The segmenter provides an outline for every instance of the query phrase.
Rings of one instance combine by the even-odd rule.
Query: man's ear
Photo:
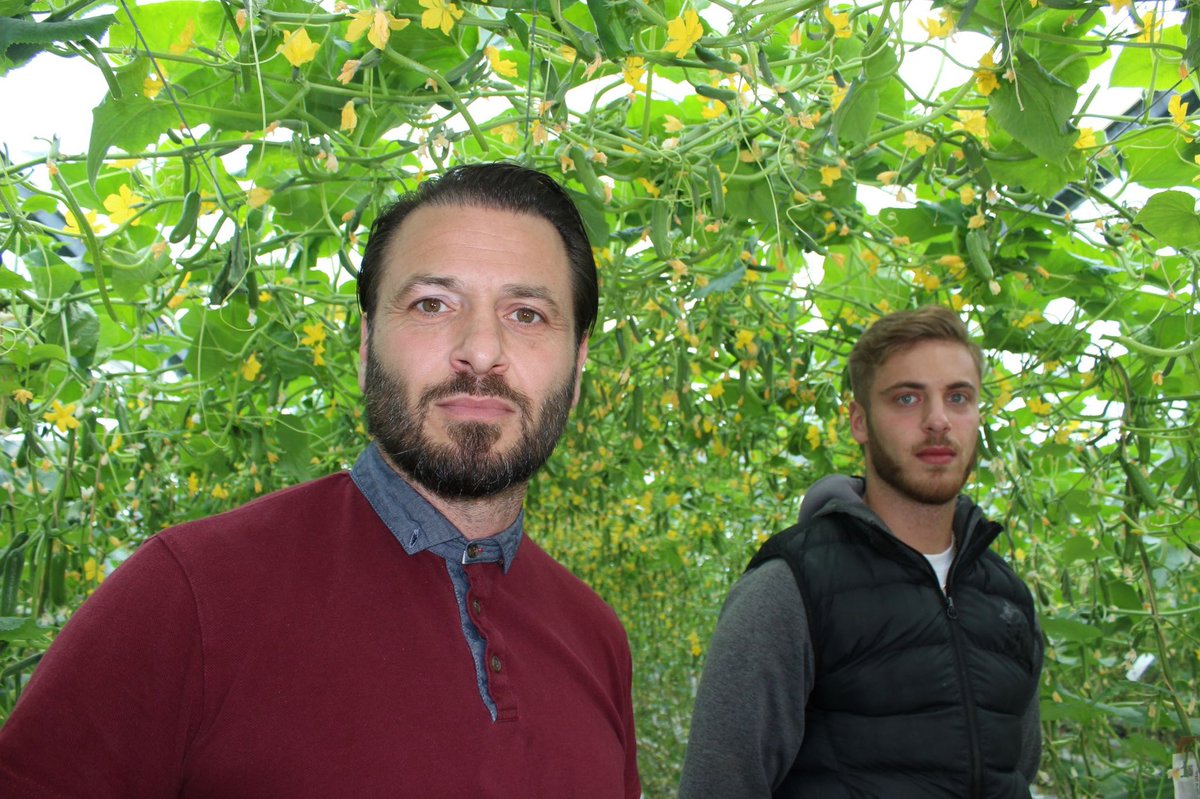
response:
[[[361,391],[365,393],[366,381],[366,368],[369,350],[369,330],[367,316],[364,313],[360,327],[360,339],[358,373],[358,383]]]
[[[581,381],[583,372],[584,364],[586,360],[588,351],[588,337],[586,333],[579,345],[577,355],[575,367],[575,381],[574,392],[571,404],[571,409],[575,408],[580,398]]]
[[[852,434],[856,442],[860,445],[864,445],[868,442],[869,435],[866,410],[863,405],[856,401],[851,401],[850,406],[850,421]]]

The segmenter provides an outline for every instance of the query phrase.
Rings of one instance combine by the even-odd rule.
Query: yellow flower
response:
[[[565,44],[560,46],[559,51],[563,58],[568,61],[573,61],[576,59],[577,55],[575,48]]]
[[[1025,402],[1027,408],[1036,415],[1041,416],[1047,416],[1051,411],[1053,406],[1037,397],[1029,397]]]
[[[12,392],[11,396],[18,404],[27,405],[32,400],[33,396],[32,392],[24,388],[18,388]]]
[[[326,363],[323,357],[323,355],[325,348],[324,344],[318,343],[313,349],[313,362],[314,366],[322,366]]]
[[[915,150],[920,154],[925,154],[935,142],[932,138],[915,130],[910,130],[905,133],[903,141],[904,146]]]
[[[336,79],[344,85],[348,85],[353,78],[362,62],[356,59],[349,59],[343,64],[340,72]]]
[[[72,212],[68,210],[64,214],[65,221],[63,232],[71,235],[78,236],[82,235],[82,229],[78,221]],[[98,224],[97,212],[90,210],[85,213],[84,225],[95,232],[103,227]]]
[[[240,374],[247,382],[254,382],[262,369],[261,363],[257,360],[256,356],[253,352],[240,368]]]
[[[979,61],[979,69],[974,74],[977,91],[984,96],[988,96],[1000,86],[994,69],[995,65],[993,51],[988,51]]]
[[[502,58],[499,50],[491,45],[485,48],[485,54],[494,72],[502,77],[511,78],[518,75],[516,62]]]
[[[698,634],[694,630],[688,634],[689,650],[693,657],[697,657],[701,655],[703,650],[701,648]]]
[[[256,186],[250,189],[247,194],[247,204],[251,209],[255,209],[259,208],[268,202],[273,194],[271,190]]]
[[[1078,137],[1074,144],[1075,149],[1089,149],[1097,146],[1097,142],[1094,130],[1089,127],[1080,127]]]
[[[43,418],[45,421],[50,422],[61,432],[66,433],[69,429],[73,429],[79,427],[79,421],[74,415],[76,408],[76,403],[71,403],[65,406],[57,399],[52,402],[52,410],[44,413]]]
[[[968,219],[968,228],[974,230],[986,226],[987,221],[981,209],[975,214]]]
[[[496,131],[500,136],[504,143],[510,145],[515,144],[519,138],[519,132],[517,127],[513,122],[496,127]]]
[[[723,381],[710,385],[708,391],[710,397],[715,400],[723,396],[725,392],[725,386]]]
[[[641,80],[645,73],[645,62],[644,58],[636,56],[632,56],[625,59],[622,69],[624,81],[636,91],[645,90],[646,86]]]
[[[110,162],[111,166],[120,169],[133,169],[140,163],[140,159],[134,158],[128,158],[126,159],[117,159]]]
[[[188,495],[193,496],[197,494],[199,490],[199,480],[197,474],[193,472],[189,474],[187,481]]]
[[[838,85],[835,81],[830,98],[830,104],[831,110],[836,111],[840,106],[844,100],[848,92],[848,86]]]
[[[354,100],[349,100],[344,105],[341,111],[340,130],[351,132],[356,128],[358,121],[354,106]]]
[[[1187,123],[1188,104],[1181,101],[1180,95],[1176,94],[1170,98],[1168,105],[1168,112],[1176,126],[1185,127]]]
[[[148,99],[155,99],[165,86],[158,74],[152,74],[143,79],[142,94]]]
[[[725,111],[727,107],[722,101],[714,99],[710,99],[706,105],[701,110],[701,116],[706,119],[711,120],[720,117]]]
[[[324,342],[326,338],[326,330],[324,326],[320,321],[302,326],[306,335],[300,339],[300,343],[305,346],[313,346]]]
[[[963,130],[977,138],[986,140],[988,136],[987,125],[987,120],[985,112],[981,110],[969,110],[960,112],[960,120],[953,123],[952,130]]]
[[[1024,330],[1038,322],[1044,321],[1044,318],[1040,312],[1034,311],[1025,314],[1022,319],[1016,322],[1015,325],[1018,329]]]
[[[735,349],[739,349],[743,350],[751,357],[755,357],[758,351],[758,347],[754,342],[755,335],[753,331],[743,329],[739,329],[736,334],[735,345]]]
[[[828,7],[824,7],[822,14],[833,28],[835,38],[849,38],[852,34],[849,21],[849,12],[837,14],[833,13]]]
[[[668,52],[674,53],[678,57],[682,58],[704,34],[703,27],[696,12],[690,9],[668,23],[667,29],[668,41],[664,48]]]
[[[927,33],[929,39],[948,37],[953,31],[954,27],[954,23],[947,11],[943,10],[940,15],[940,19],[931,17],[917,21],[918,23]]]
[[[816,425],[809,425],[806,434],[807,441],[813,449],[818,449],[821,444],[821,429]]]
[[[661,191],[655,184],[645,177],[638,177],[637,182],[653,197],[657,197],[660,195]]]
[[[937,260],[937,264],[946,268],[955,279],[961,279],[966,273],[966,268],[965,261],[960,256],[951,254],[942,256]]]
[[[276,47],[276,52],[281,53],[288,62],[294,67],[298,67],[313,60],[320,46],[312,42],[305,29],[301,27],[298,31],[283,31],[284,42]]]
[[[1162,21],[1157,19],[1155,11],[1151,10],[1146,12],[1143,16],[1143,24],[1139,34],[1136,40],[1139,42],[1149,43],[1157,39],[1161,40],[1161,33]]]
[[[1122,9],[1130,6],[1131,0],[1108,0],[1110,7],[1113,12],[1116,12]]]
[[[964,205],[969,205],[973,203],[976,197],[976,191],[973,187],[968,185],[962,188],[959,193],[960,202]]]
[[[136,217],[136,207],[144,202],[143,198],[133,193],[127,185],[122,185],[117,194],[108,195],[103,201],[104,207],[108,213],[111,221],[115,224],[120,225],[132,219],[131,226],[136,226],[140,223],[140,219]]]
[[[428,10],[422,13],[421,23],[423,28],[430,29],[441,29],[442,33],[448,35],[456,20],[461,19],[464,12],[458,8],[455,3],[444,0],[419,0],[419,4]]]
[[[820,168],[821,180],[821,184],[827,186],[832,186],[834,182],[840,179],[843,174],[839,166],[824,166]]]
[[[211,497],[218,499],[228,499],[229,494],[222,484],[218,483],[211,491]]]
[[[90,582],[101,582],[105,578],[102,570],[94,557],[89,557],[83,566],[83,576],[85,581]]]
[[[176,42],[169,46],[169,52],[173,54],[178,55],[185,53],[191,47],[196,27],[195,18],[189,19]]]
[[[664,131],[670,133],[677,133],[683,130],[684,125],[679,119],[671,115],[664,115]]]
[[[401,30],[410,24],[410,20],[405,19],[401,20],[396,18],[390,13],[379,8],[359,11],[353,15],[346,32],[346,40],[350,42],[356,42],[365,31],[369,31],[367,37],[369,42],[376,48],[381,50],[386,48],[390,37],[390,32]]]

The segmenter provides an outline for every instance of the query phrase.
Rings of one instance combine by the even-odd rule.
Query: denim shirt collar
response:
[[[428,550],[448,560],[464,564],[499,562],[506,574],[516,556],[523,532],[523,509],[510,526],[490,537],[468,541],[454,525],[414,489],[387,462],[373,441],[361,454],[350,473],[352,479],[372,507],[409,555]]]

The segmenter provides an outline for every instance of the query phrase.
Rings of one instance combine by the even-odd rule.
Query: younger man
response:
[[[730,594],[713,637],[697,697],[679,796],[929,799],[936,797],[1029,797],[1040,754],[1037,682],[1043,655],[1030,592],[989,547],[1001,528],[960,492],[976,460],[982,356],[958,318],[945,308],[928,307],[882,317],[862,336],[850,355],[851,429],[866,455],[866,480],[830,476],[816,483],[805,498],[799,523],[768,540]]]

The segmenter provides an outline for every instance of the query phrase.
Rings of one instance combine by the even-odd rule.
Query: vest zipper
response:
[[[977,716],[965,661],[963,635],[958,619],[958,615],[948,585],[945,597],[945,608],[951,630],[951,637],[966,721],[969,750],[970,784],[969,796],[973,798],[981,796],[982,772],[982,760],[977,725]]]

